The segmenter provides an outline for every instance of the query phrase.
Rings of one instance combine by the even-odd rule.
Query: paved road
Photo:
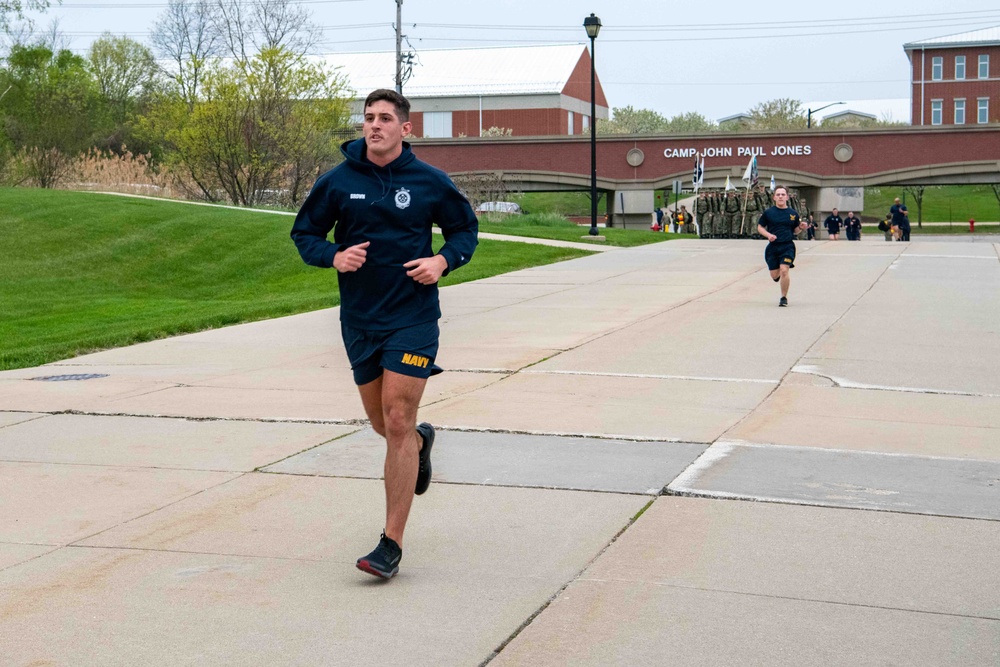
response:
[[[383,509],[380,443],[367,426],[338,338],[337,311],[329,310],[173,338],[0,374],[0,660],[3,665],[635,665],[997,665],[1000,660],[1000,245],[918,241],[906,244],[878,241],[801,243],[788,309],[777,309],[777,289],[763,270],[761,242],[681,241],[609,252],[444,289],[442,375],[429,383],[420,416],[441,426],[435,450],[435,484],[414,504],[400,575],[386,585],[356,572],[353,563],[378,537]]]

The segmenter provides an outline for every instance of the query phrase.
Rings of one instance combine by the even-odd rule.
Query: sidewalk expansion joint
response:
[[[891,611],[976,620],[993,621],[1000,621],[1000,615],[994,616],[945,612],[912,608],[860,603],[805,597],[760,593],[696,586],[688,586],[679,584],[653,581],[646,581],[647,584],[658,587],[744,597],[770,599],[826,605],[831,605],[887,611]],[[635,579],[609,578],[596,578],[580,577],[577,581],[584,582],[607,583],[636,583]]]
[[[1000,398],[1000,394],[954,390],[869,384],[855,381],[831,375],[820,371],[818,367],[811,365],[798,365],[791,368],[791,373],[810,375],[830,380],[837,388],[856,389],[935,395],[946,395],[991,398]]]
[[[573,583],[581,579],[584,573],[602,556],[612,547],[615,543],[644,513],[657,499],[653,498],[636,513],[610,540],[595,556],[586,563],[577,574],[573,576],[562,586],[518,627],[484,660],[480,663],[479,667],[484,667],[494,659],[523,631],[541,614]]]
[[[329,419],[313,418],[255,417],[194,416],[167,414],[85,411],[73,409],[45,412],[39,414],[111,417],[125,417],[159,419],[175,419],[198,422],[226,421],[232,422],[272,423],[340,425],[351,426],[369,426],[369,420],[360,418]]]

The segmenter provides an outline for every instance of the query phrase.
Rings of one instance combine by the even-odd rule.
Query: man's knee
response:
[[[415,432],[417,407],[403,397],[398,397],[385,403],[383,412],[384,430],[383,436],[390,442],[398,442],[408,446],[413,438],[407,437]]]

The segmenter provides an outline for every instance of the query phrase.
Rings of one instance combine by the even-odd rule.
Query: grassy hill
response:
[[[178,334],[338,305],[335,271],[304,266],[288,235],[294,218],[281,215],[87,193],[26,189],[0,189],[0,370],[32,366],[92,351]],[[443,286],[585,255],[581,250],[482,240],[472,263],[442,280]]]
[[[967,223],[970,217],[978,221],[1000,222],[1000,204],[989,186],[977,185],[966,186],[929,186],[925,189],[922,211],[923,222],[946,222]],[[870,187],[865,189],[865,216],[884,216],[889,210],[895,197],[904,198],[904,189],[897,187],[888,187],[874,188]],[[915,226],[918,220],[916,203],[911,194],[906,194],[906,203],[909,210],[911,223]]]

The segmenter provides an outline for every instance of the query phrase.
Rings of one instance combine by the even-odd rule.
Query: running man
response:
[[[839,215],[839,210],[835,207],[832,211],[831,215],[826,218],[824,225],[828,231],[830,239],[835,241],[839,239],[839,232],[843,223],[842,219]]]
[[[431,450],[436,431],[429,423],[416,424],[417,411],[428,377],[442,371],[434,364],[438,349],[440,311],[437,284],[439,278],[469,262],[478,243],[478,221],[470,205],[446,174],[416,159],[404,137],[410,133],[409,100],[392,90],[373,90],[364,103],[363,139],[346,142],[341,146],[345,161],[318,179],[297,216],[290,234],[306,264],[338,270],[341,333],[363,405],[372,427],[387,443],[384,471],[386,514],[384,529],[376,549],[356,562],[360,570],[387,580],[397,573],[402,554],[403,534],[414,496],[425,493],[431,480]],[[435,222],[442,229],[445,243],[436,255],[432,250],[432,226]],[[333,229],[333,241],[326,240]]]
[[[808,222],[801,220],[797,212],[788,206],[788,192],[784,186],[777,186],[773,192],[774,205],[763,212],[758,223],[758,232],[769,241],[765,251],[765,259],[772,279],[776,282],[780,282],[781,296],[779,302],[780,308],[788,305],[787,296],[790,282],[789,269],[794,267],[795,251],[794,239],[796,234],[808,227]]]

